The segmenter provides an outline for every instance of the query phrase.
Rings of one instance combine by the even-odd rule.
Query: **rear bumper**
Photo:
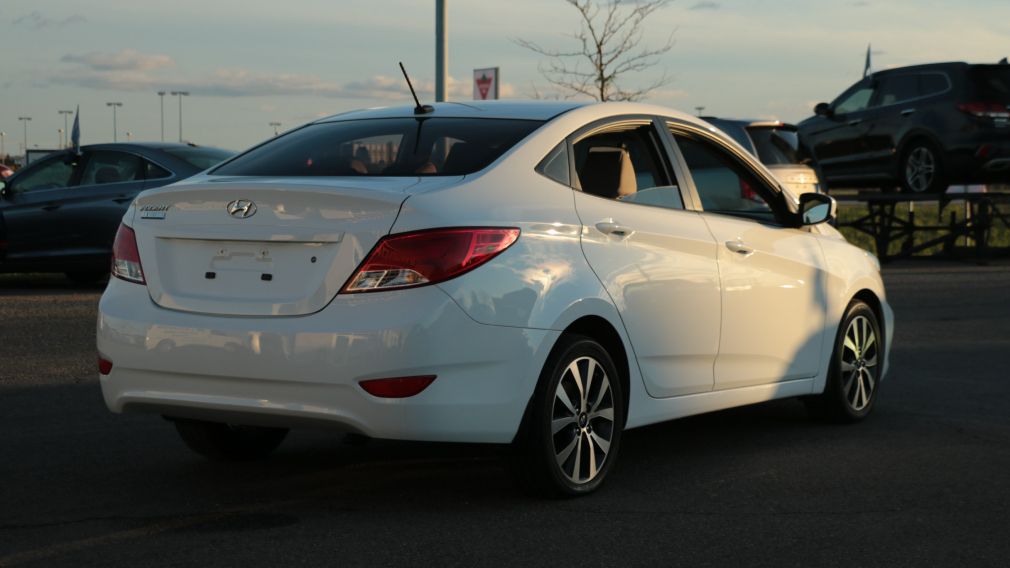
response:
[[[505,443],[513,439],[545,359],[559,332],[486,325],[474,322],[437,286],[401,291],[338,297],[320,312],[302,317],[218,317],[166,310],[153,304],[145,287],[113,279],[99,304],[98,351],[114,363],[111,373],[100,378],[106,405],[114,412],[145,411],[174,416],[277,426],[323,423],[379,438],[410,440]],[[438,378],[420,394],[406,399],[383,399],[370,396],[357,383],[364,379],[435,374]]]

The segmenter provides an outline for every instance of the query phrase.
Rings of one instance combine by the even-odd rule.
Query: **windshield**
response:
[[[453,176],[469,174],[481,170],[542,124],[541,121],[524,120],[419,117],[405,118],[352,120],[312,124],[270,141],[249,151],[214,171],[214,175],[255,176]]]
[[[218,164],[234,155],[234,152],[231,152],[217,148],[209,147],[189,147],[185,148],[170,148],[163,150],[168,154],[180,159],[186,162],[200,170],[206,170]]]
[[[969,73],[970,80],[975,92],[975,96],[985,102],[1010,102],[1010,65],[996,65],[994,66],[973,66]]]
[[[783,128],[763,127],[752,127],[747,130],[757,150],[759,160],[766,165],[785,165],[800,164],[805,162],[804,156],[799,145],[798,134],[795,130]]]

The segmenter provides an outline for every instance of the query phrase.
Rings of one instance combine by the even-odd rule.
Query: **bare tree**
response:
[[[641,46],[644,20],[653,13],[669,4],[673,0],[564,0],[578,11],[581,19],[579,32],[565,35],[577,41],[578,47],[570,51],[549,49],[526,39],[514,39],[513,43],[546,57],[548,61],[539,63],[539,70],[548,82],[571,95],[586,95],[601,101],[638,101],[650,92],[671,82],[665,71],[656,79],[640,89],[622,88],[618,82],[630,73],[642,72],[658,64],[661,56],[671,50],[674,44],[672,30],[665,44],[653,48]]]

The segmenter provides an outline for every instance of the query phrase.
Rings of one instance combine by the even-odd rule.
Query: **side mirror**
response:
[[[834,114],[833,110],[829,104],[824,102],[821,102],[816,105],[814,109],[814,113],[819,116],[823,116],[829,118],[831,118]]]
[[[837,203],[833,198],[827,195],[819,193],[804,193],[799,196],[799,207],[798,211],[799,223],[802,226],[808,226],[823,223],[831,220],[836,217],[837,209]]]

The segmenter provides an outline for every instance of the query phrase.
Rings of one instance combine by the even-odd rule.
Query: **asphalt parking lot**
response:
[[[578,500],[545,501],[528,498],[513,487],[491,448],[383,442],[349,446],[327,432],[295,432],[268,462],[240,465],[209,463],[188,452],[169,424],[154,416],[108,414],[102,402],[95,373],[94,320],[100,288],[77,288],[57,277],[0,277],[0,566],[381,565],[651,565],[830,566],[1007,566],[1010,554],[1010,267],[918,262],[888,266],[884,275],[898,322],[891,371],[871,420],[851,427],[810,422],[798,401],[781,401],[633,430],[626,435],[620,462],[600,493]]]

